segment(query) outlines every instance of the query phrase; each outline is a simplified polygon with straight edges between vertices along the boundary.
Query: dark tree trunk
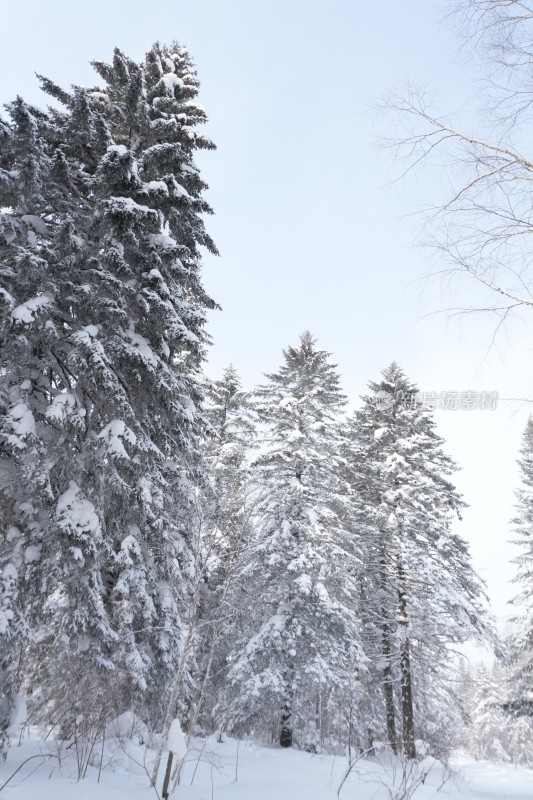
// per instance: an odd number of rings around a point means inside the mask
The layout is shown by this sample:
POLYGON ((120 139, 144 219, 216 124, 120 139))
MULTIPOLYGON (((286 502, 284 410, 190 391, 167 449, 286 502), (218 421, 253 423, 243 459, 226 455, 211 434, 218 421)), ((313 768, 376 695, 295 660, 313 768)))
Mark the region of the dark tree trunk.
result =
MULTIPOLYGON (((398 742, 396 728, 396 715, 394 697, 393 677, 391 663, 391 631, 386 608, 382 606, 381 613, 381 633, 382 653, 385 666, 383 669, 383 688, 385 703, 386 723, 386 727, 388 742, 394 754, 398 754, 398 742)), ((381 547, 380 570, 380 577, 381 591, 385 597, 388 593, 387 566, 387 560, 384 545, 382 541, 381 547)))
POLYGON ((287 748, 292 746, 293 737, 292 724, 292 705, 290 696, 288 694, 282 706, 281 725, 281 729, 279 742, 281 747, 287 748))
POLYGON ((410 644, 407 632, 408 621, 407 604, 407 597, 405 591, 405 578, 402 564, 398 563, 399 590, 398 595, 398 621, 401 633, 400 656, 401 695, 402 717, 403 728, 402 735, 403 752, 407 758, 412 759, 416 758, 415 736, 414 726, 412 674, 410 660, 410 644))
POLYGON ((412 679, 410 661, 409 639, 407 638, 401 643, 400 654, 401 694, 402 709, 403 731, 403 750, 406 757, 410 759, 416 758, 414 722, 412 695, 412 679))
POLYGON ((168 800, 170 789, 170 784, 171 772, 173 757, 173 753, 169 752, 163 785, 162 792, 162 800, 168 800))
POLYGON ((394 754, 397 754, 398 750, 396 727, 396 719, 392 678, 392 672, 390 660, 391 656, 390 629, 388 623, 382 622, 382 652, 384 657, 385 665, 383 669, 383 688, 385 700, 386 722, 386 726, 388 742, 394 754))

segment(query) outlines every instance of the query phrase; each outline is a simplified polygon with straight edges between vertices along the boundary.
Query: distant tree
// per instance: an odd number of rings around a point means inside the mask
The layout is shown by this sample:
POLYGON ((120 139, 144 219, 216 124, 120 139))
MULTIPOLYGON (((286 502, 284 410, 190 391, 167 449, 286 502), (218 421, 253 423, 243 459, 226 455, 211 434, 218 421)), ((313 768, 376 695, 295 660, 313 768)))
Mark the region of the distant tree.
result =
POLYGON ((512 636, 502 643, 502 650, 506 657, 500 657, 489 667, 483 664, 471 667, 461 677, 459 688, 459 697, 465 713, 464 727, 459 740, 459 745, 478 760, 483 759, 531 766, 533 762, 533 727, 528 701, 522 702, 517 698, 516 685, 516 668, 522 654, 515 650, 515 640, 512 636))
POLYGON ((322 709, 328 714, 350 696, 357 670, 363 666, 357 598, 358 547, 339 512, 343 488, 339 482, 339 416, 345 404, 336 369, 329 361, 329 354, 319 349, 310 333, 304 333, 298 346, 286 349, 280 371, 267 375, 267 382, 257 389, 257 412, 265 429, 265 441, 253 471, 262 495, 258 504, 256 537, 240 572, 242 632, 231 650, 229 677, 235 688, 229 714, 229 727, 264 733, 271 725, 285 748, 295 741, 311 750, 317 747, 322 709))
POLYGON ((468 732, 468 748, 475 758, 506 762, 512 761, 513 757, 510 748, 510 731, 512 724, 510 718, 504 711, 505 691, 506 687, 502 670, 496 664, 491 670, 481 663, 473 672, 471 686, 471 694, 466 700, 470 715, 470 726, 468 732))
MULTIPOLYGON (((66 685, 106 713, 110 697, 119 710, 129 706, 153 721, 160 713, 180 654, 182 622, 189 606, 191 577, 197 551, 196 487, 204 478, 199 439, 203 424, 199 410, 202 394, 197 375, 206 350, 205 313, 213 305, 200 283, 200 247, 216 252, 201 218, 210 209, 201 196, 205 186, 193 161, 193 151, 214 146, 194 129, 207 118, 196 98, 199 83, 186 50, 176 44, 168 48, 155 45, 139 65, 116 49, 112 64, 94 63, 104 85, 65 91, 43 77, 42 89, 61 103, 61 110, 39 111, 18 99, 8 107, 10 121, 1 123, 0 190, 0 271, 1 276, 0 345, 0 502, 3 526, 4 625, 0 629, 0 664, 17 663, 22 631, 29 628, 36 642, 21 674, 38 678, 37 687, 49 697, 48 712, 63 699, 66 685)), ((9 677, 10 694, 2 698, 3 728, 16 686, 9 677)))

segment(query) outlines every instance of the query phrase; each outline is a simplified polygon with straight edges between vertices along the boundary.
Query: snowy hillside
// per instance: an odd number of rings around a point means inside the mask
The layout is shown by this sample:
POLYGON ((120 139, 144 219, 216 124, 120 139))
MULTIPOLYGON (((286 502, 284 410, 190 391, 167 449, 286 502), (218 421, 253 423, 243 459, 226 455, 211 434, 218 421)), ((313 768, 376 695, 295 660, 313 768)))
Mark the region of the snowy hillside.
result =
MULTIPOLYGON (((188 755, 181 783, 172 796, 189 800, 334 800, 346 771, 346 758, 327 755, 315 755, 277 747, 260 747, 248 742, 229 741, 220 744, 212 737, 205 742, 197 740, 188 755)), ((144 765, 149 768, 151 760, 144 747, 130 741, 110 738, 103 746, 105 768, 99 771, 101 743, 95 749, 85 778, 78 782, 76 754, 72 750, 63 752, 41 740, 27 740, 11 749, 7 763, 2 769, 2 784, 22 764, 20 769, 3 789, 6 800, 72 800, 115 800, 122 797, 132 800, 141 800, 157 796, 150 787, 144 765)), ((409 800, 409 789, 425 774, 424 779, 412 796, 416 800, 530 800, 533 796, 533 770, 489 763, 455 760, 452 770, 429 758, 420 763, 407 781, 400 764, 380 755, 357 762, 342 788, 339 797, 344 800, 409 800)))

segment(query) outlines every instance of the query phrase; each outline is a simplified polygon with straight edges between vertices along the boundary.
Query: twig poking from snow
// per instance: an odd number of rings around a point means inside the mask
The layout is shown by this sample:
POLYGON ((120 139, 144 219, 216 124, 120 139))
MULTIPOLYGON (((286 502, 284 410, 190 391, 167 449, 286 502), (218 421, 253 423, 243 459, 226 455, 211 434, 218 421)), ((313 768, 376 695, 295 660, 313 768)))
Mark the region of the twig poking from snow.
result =
POLYGON ((361 759, 368 755, 376 749, 372 747, 362 751, 361 751, 355 759, 350 759, 347 766, 345 773, 341 781, 337 790, 337 797, 340 797, 340 793, 342 789, 344 784, 355 766, 361 759))
POLYGON ((20 770, 30 761, 34 759, 39 758, 45 760, 49 758, 56 758, 60 761, 59 755, 55 754, 37 754, 29 757, 22 762, 17 768, 7 779, 0 787, 0 792, 6 787, 20 770))
POLYGON ((198 767, 199 764, 208 741, 206 738, 205 740, 200 751, 193 773, 190 783, 191 787, 193 784, 194 780, 198 767))

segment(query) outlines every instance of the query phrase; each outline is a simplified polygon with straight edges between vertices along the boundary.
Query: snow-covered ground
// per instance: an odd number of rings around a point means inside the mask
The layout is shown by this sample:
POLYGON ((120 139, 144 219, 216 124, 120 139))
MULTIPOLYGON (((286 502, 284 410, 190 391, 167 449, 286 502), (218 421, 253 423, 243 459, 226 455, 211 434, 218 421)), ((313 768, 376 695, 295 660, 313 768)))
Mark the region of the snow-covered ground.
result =
MULTIPOLYGON (((213 738, 205 742, 197 741, 188 753, 181 783, 172 797, 186 800, 334 800, 346 769, 346 759, 338 756, 318 755, 230 740, 221 744, 213 738)), ((76 753, 36 739, 29 739, 11 749, 7 762, 1 767, 0 791, 7 800, 108 800, 140 800, 157 797, 150 787, 145 765, 149 771, 151 758, 142 746, 128 741, 109 740, 94 750, 90 759, 96 766, 88 766, 85 779, 78 781, 76 753), (104 768, 100 772, 98 766, 102 752, 104 768), (4 787, 4 782, 22 765, 20 769, 4 787)), ((428 774, 412 796, 416 800, 533 800, 533 771, 509 766, 455 759, 451 773, 436 762, 428 759, 421 764, 428 774)), ((411 795, 397 795, 402 783, 403 771, 400 764, 379 756, 357 762, 341 789, 340 800, 407 800, 411 795)))

